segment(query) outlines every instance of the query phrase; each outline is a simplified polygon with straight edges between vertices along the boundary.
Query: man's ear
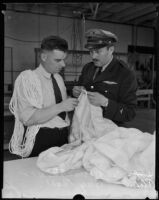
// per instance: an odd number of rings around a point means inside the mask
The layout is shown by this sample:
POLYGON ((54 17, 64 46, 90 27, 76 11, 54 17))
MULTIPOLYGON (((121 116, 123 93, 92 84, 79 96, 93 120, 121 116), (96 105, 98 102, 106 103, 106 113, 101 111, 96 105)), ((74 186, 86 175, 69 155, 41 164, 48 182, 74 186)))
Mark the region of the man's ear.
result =
POLYGON ((42 61, 44 61, 45 62, 47 58, 47 55, 45 53, 41 53, 41 57, 42 61))

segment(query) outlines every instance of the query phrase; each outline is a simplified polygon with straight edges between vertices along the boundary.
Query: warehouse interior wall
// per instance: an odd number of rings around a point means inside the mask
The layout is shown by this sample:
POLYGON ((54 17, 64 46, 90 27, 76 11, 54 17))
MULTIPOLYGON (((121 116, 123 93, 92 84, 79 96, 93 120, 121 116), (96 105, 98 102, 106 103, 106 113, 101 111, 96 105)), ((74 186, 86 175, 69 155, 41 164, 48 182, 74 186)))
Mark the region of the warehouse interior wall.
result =
MULTIPOLYGON (((20 72, 26 69, 33 69, 38 66, 35 66, 35 62, 36 58, 35 51, 36 48, 40 48, 40 43, 43 38, 49 35, 58 35, 62 37, 68 41, 70 51, 71 50, 76 50, 85 51, 87 50, 83 48, 86 41, 84 37, 84 30, 87 30, 91 28, 99 28, 104 29, 110 31, 114 33, 118 36, 119 41, 116 46, 116 51, 120 56, 123 60, 127 62, 128 45, 134 45, 134 41, 133 26, 119 24, 107 23, 86 20, 84 24, 83 19, 75 19, 60 17, 27 13, 8 11, 6 11, 4 18, 5 22, 4 33, 5 38, 4 42, 5 46, 5 55, 7 55, 7 59, 5 59, 4 77, 5 85, 13 84, 16 78, 20 72)), ((89 54, 85 54, 80 57, 73 61, 73 58, 68 56, 68 60, 66 60, 67 67, 66 68, 66 73, 65 80, 70 81, 77 80, 81 70, 84 64, 91 60, 90 59, 89 54), (73 65, 75 61, 79 62, 77 67, 73 65)), ((155 46, 154 45, 154 31, 152 28, 138 27, 135 33, 135 45, 151 47, 155 46)), ((6 86, 5 92, 10 88, 6 86)))
MULTIPOLYGON (((91 28, 101 28, 115 33, 118 37, 118 42, 115 48, 115 52, 117 56, 126 62, 128 62, 128 66, 134 69, 134 63, 139 56, 134 54, 133 54, 129 60, 128 51, 128 46, 135 45, 133 46, 154 47, 154 28, 136 27, 122 24, 106 23, 88 20, 85 20, 77 18, 67 18, 48 15, 17 12, 9 11, 5 11, 4 20, 4 108, 5 112, 4 125, 4 149, 9 147, 7 146, 12 134, 14 125, 14 119, 8 109, 9 102, 13 91, 13 87, 15 80, 21 71, 29 69, 35 69, 38 65, 38 49, 40 48, 40 44, 43 38, 50 35, 59 35, 68 41, 69 49, 73 51, 67 55, 65 73, 64 77, 65 83, 77 81, 84 64, 90 61, 91 59, 88 52, 84 47, 86 40, 83 32, 91 28)), ((153 133, 155 125, 155 111, 148 109, 142 111, 138 111, 137 116, 129 125, 129 127, 136 127, 143 131, 147 131, 153 133)), ((148 56, 147 54, 142 56, 140 60, 144 62, 148 56)))

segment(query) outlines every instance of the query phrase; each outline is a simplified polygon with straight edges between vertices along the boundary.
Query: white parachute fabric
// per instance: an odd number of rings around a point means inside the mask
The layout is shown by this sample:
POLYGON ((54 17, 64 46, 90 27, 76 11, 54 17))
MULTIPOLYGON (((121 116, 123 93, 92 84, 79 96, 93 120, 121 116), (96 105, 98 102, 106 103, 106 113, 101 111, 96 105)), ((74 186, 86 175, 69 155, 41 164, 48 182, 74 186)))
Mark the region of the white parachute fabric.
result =
POLYGON ((53 147, 41 153, 38 158, 37 165, 42 171, 52 174, 57 174, 69 171, 69 170, 83 167, 93 176, 97 179, 100 179, 110 183, 122 184, 128 187, 141 188, 149 188, 154 187, 155 175, 155 136, 148 133, 144 133, 137 129, 133 128, 128 128, 118 127, 111 121, 102 117, 102 109, 90 104, 87 98, 87 93, 83 92, 79 99, 80 101, 78 106, 75 111, 73 125, 71 134, 71 143, 60 147, 53 147), (101 127, 96 127, 99 123, 101 127), (89 117, 86 120, 85 116, 89 117))
POLYGON ((103 118, 102 111, 101 107, 98 107, 90 104, 88 99, 87 97, 87 93, 84 89, 79 97, 79 103, 75 110, 72 123, 69 140, 71 142, 77 141, 84 142, 89 140, 93 138, 98 138, 113 130, 117 128, 117 125, 110 120, 105 118, 103 118))

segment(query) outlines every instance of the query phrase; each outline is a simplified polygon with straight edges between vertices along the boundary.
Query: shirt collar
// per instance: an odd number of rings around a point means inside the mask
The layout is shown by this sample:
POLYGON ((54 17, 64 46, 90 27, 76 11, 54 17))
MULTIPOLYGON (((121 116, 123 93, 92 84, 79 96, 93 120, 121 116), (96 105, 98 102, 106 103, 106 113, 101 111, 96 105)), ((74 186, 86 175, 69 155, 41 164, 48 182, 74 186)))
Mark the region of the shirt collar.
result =
POLYGON ((107 64, 103 66, 101 71, 103 72, 106 68, 111 62, 113 59, 113 55, 112 57, 107 64))
POLYGON ((41 63, 38 68, 39 68, 39 70, 40 74, 41 74, 45 77, 50 79, 51 77, 51 73, 48 73, 42 65, 41 63))

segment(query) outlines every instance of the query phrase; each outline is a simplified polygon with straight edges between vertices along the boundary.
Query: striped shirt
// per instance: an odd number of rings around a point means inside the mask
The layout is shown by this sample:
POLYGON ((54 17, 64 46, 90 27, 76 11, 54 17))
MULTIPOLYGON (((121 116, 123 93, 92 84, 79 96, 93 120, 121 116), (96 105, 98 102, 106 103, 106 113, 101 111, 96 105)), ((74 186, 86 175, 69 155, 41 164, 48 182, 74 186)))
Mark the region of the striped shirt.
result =
MULTIPOLYGON (((43 108, 56 104, 55 101, 55 97, 52 83, 51 74, 46 71, 40 63, 39 67, 34 70, 35 73, 37 74, 41 84, 42 93, 43 97, 43 108)), ((33 107, 28 101, 25 96, 23 92, 23 88, 22 83, 20 87, 20 93, 22 95, 18 97, 18 107, 19 117, 21 121, 25 124, 25 123, 33 114, 36 110, 38 108, 33 107)), ((69 125, 69 119, 67 113, 66 116, 66 121, 62 120, 58 115, 47 122, 41 125, 41 127, 48 127, 52 128, 57 127, 65 127, 69 125)), ((56 73, 54 76, 57 82, 61 92, 62 98, 64 101, 67 97, 67 94, 65 85, 63 79, 60 74, 56 73)))

